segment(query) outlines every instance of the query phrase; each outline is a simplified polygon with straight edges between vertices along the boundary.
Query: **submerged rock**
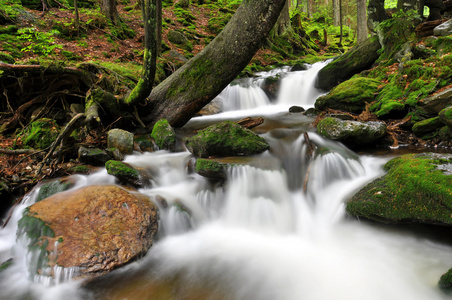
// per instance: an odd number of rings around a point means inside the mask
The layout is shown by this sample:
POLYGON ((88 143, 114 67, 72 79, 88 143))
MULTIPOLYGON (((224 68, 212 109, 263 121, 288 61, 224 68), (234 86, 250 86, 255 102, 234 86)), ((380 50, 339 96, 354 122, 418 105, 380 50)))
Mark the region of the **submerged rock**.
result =
POLYGON ((324 110, 328 108, 340 110, 355 113, 361 113, 366 108, 366 103, 370 103, 373 101, 381 83, 380 81, 374 79, 361 77, 356 77, 342 83, 332 89, 328 94, 318 98, 315 103, 315 109, 324 110))
POLYGON ((19 223, 18 236, 25 235, 29 238, 28 248, 32 251, 39 251, 37 269, 31 271, 43 276, 56 277, 58 268, 73 268, 80 277, 96 277, 130 262, 144 255, 151 246, 158 227, 158 210, 145 195, 131 192, 116 186, 88 186, 76 190, 59 193, 32 205, 27 209, 19 223))
POLYGON ((329 139, 339 141, 351 147, 362 145, 370 144, 382 138, 386 133, 386 126, 384 122, 362 122, 347 120, 342 120, 338 118, 328 117, 320 121, 317 126, 318 132, 323 136, 329 139))
POLYGON ((406 154, 391 160, 383 167, 389 173, 375 180, 362 189, 347 203, 346 210, 350 215, 386 223, 395 223, 414 222, 430 224, 452 225, 452 154, 425 153, 421 154, 406 154))
POLYGON ((225 121, 208 127, 206 129, 202 130, 196 135, 190 138, 186 139, 186 145, 189 151, 194 155, 198 157, 205 158, 211 156, 228 156, 251 155, 261 153, 270 148, 266 140, 253 132, 239 125, 229 121, 225 121))
POLYGON ((452 268, 445 273, 441 276, 439 282, 438 281, 438 286, 444 291, 448 293, 451 293, 452 291, 452 268))

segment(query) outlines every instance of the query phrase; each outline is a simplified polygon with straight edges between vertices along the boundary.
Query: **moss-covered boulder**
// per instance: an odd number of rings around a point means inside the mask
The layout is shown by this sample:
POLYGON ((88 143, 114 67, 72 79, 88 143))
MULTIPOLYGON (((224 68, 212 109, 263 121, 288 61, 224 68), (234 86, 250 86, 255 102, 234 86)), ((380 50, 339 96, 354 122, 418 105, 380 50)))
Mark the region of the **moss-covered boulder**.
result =
POLYGON ((424 120, 418 122, 413 125, 412 130, 415 135, 421 138, 427 138, 431 137, 431 133, 433 133, 437 134, 439 129, 444 125, 441 121, 439 117, 434 117, 436 118, 431 118, 424 120))
POLYGON ((129 185, 136 187, 142 187, 151 183, 151 178, 152 178, 151 174, 142 168, 138 168, 130 164, 119 161, 110 160, 106 162, 105 166, 107 173, 116 177, 119 181, 119 183, 129 185))
POLYGON ((315 109, 324 110, 328 108, 341 110, 356 113, 360 113, 366 108, 366 103, 370 103, 373 101, 381 83, 382 82, 369 78, 359 77, 355 77, 342 83, 335 87, 326 95, 318 98, 315 103, 315 109))
POLYGON ((202 176, 213 179, 226 179, 227 176, 227 172, 228 164, 213 160, 198 158, 196 161, 195 168, 195 172, 202 176))
POLYGON ((448 293, 452 293, 452 268, 450 269, 440 277, 440 279, 438 283, 439 288, 448 293))
POLYGON ((382 122, 361 122, 349 120, 342 120, 338 118, 328 117, 323 119, 318 123, 317 127, 319 134, 329 139, 342 142, 348 146, 353 147, 374 143, 383 137, 386 133, 386 125, 382 122))
POLYGON ((452 128, 452 106, 450 106, 440 111, 439 116, 440 119, 442 123, 449 127, 451 130, 452 128))
POLYGON ((341 82, 347 80, 356 74, 371 67, 379 56, 378 51, 380 48, 380 44, 377 37, 372 37, 364 42, 359 44, 346 53, 342 55, 337 59, 331 62, 319 71, 316 83, 316 87, 325 90, 329 90, 341 82))
POLYGON ((36 149, 44 149, 50 146, 56 139, 59 133, 60 128, 54 120, 46 118, 42 118, 35 121, 31 123, 30 127, 25 132, 23 138, 23 143, 27 146, 36 149))
POLYGON ((198 134, 192 137, 186 139, 186 145, 189 151, 197 157, 206 158, 210 156, 229 156, 252 155, 261 153, 270 148, 269 145, 265 139, 240 125, 229 121, 226 121, 210 126, 198 132, 198 134))
POLYGON ((147 135, 135 135, 134 138, 134 144, 139 147, 140 150, 143 151, 148 152, 152 152, 156 150, 156 146, 150 134, 145 134, 147 135))
POLYGON ((154 140, 159 149, 163 149, 167 150, 174 151, 176 146, 176 134, 174 130, 171 126, 166 119, 161 119, 155 124, 151 133, 151 136, 154 140))
POLYGON ((28 239, 28 248, 37 260, 37 264, 29 267, 31 274, 51 277, 62 281, 56 276, 64 276, 63 268, 73 268, 75 277, 93 277, 101 275, 144 256, 152 244, 158 228, 158 213, 157 209, 148 198, 143 195, 126 190, 116 186, 86 186, 86 187, 56 194, 30 206, 25 212, 18 225, 18 237, 26 235, 28 239))
POLYGON ((387 174, 375 180, 359 191, 346 205, 346 212, 354 217, 365 218, 384 223, 397 223, 414 222, 431 224, 452 225, 452 154, 424 153, 422 154, 407 154, 390 160, 384 167, 387 174))
POLYGON ((134 153, 133 152, 134 146, 134 138, 133 134, 125 130, 119 129, 113 129, 108 132, 107 142, 108 144, 108 148, 117 148, 121 153, 125 155, 134 153))

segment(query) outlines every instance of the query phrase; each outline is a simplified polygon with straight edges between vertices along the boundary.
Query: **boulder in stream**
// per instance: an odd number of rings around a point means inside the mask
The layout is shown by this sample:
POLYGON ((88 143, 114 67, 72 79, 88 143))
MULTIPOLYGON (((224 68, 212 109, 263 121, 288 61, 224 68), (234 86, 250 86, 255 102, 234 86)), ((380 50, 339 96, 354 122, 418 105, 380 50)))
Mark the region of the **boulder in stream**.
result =
POLYGON ((382 138, 386 133, 386 126, 384 122, 378 122, 374 121, 368 122, 363 122, 348 120, 342 120, 338 118, 328 117, 320 121, 317 126, 318 132, 323 136, 329 139, 342 142, 348 146, 352 147, 370 144, 382 138))
POLYGON ((270 148, 267 141, 250 130, 230 121, 225 121, 211 126, 199 131, 197 135, 186 139, 186 145, 189 151, 197 157, 206 158, 210 156, 229 156, 252 155, 261 153, 270 148))
POLYGON ((76 277, 94 277, 110 271, 144 256, 153 243, 153 238, 157 232, 158 226, 158 213, 157 209, 148 198, 141 194, 123 189, 117 186, 106 186, 89 186, 56 194, 30 206, 25 212, 18 226, 18 237, 27 236, 28 247, 32 252, 37 251, 38 264, 35 270, 29 270, 43 276, 49 276, 58 280, 58 274, 62 274, 61 268, 70 268, 75 271, 76 277))
POLYGON ((115 176, 119 181, 119 183, 133 186, 134 187, 142 187, 150 184, 151 182, 152 176, 149 171, 143 168, 136 167, 130 164, 121 161, 109 160, 105 165, 108 174, 115 176))
POLYGON ((172 127, 166 119, 161 119, 154 125, 152 131, 151 136, 154 140, 159 149, 166 150, 174 151, 176 146, 176 133, 172 127))
POLYGON ((353 196, 351 200, 347 203, 346 210, 350 215, 385 223, 404 223, 411 222, 452 226, 452 154, 423 153, 421 154, 407 154, 393 159, 386 163, 384 168, 388 173, 370 183, 353 196))

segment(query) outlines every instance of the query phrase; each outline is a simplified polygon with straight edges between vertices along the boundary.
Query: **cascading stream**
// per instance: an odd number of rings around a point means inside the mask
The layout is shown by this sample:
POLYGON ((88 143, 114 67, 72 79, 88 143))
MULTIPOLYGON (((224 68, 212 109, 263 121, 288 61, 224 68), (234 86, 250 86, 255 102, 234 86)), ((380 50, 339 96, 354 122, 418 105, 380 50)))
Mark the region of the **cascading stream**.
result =
MULTIPOLYGON (((448 299, 436 288, 436 282, 452 262, 452 248, 402 231, 372 225, 347 218, 343 203, 362 186, 383 174, 382 166, 388 158, 360 156, 338 143, 326 140, 314 132, 308 132, 308 138, 315 148, 309 153, 304 129, 288 127, 268 131, 263 135, 270 144, 270 150, 249 160, 272 162, 262 167, 239 165, 229 167, 227 180, 224 184, 212 182, 188 170, 187 165, 191 157, 189 152, 173 153, 162 151, 128 156, 125 161, 149 170, 153 176, 152 186, 139 189, 160 207, 160 219, 159 237, 146 256, 138 261, 115 271, 96 287, 89 291, 81 287, 83 281, 68 280, 71 275, 67 270, 56 270, 60 275, 57 280, 45 282, 42 277, 36 279, 30 266, 29 253, 16 239, 17 223, 26 207, 34 203, 38 190, 26 196, 24 203, 16 207, 8 225, 0 231, 0 261, 14 257, 15 264, 0 274, 0 299, 142 299, 154 295, 153 282, 175 283, 170 289, 184 291, 201 287, 203 299, 288 299, 342 299, 351 300, 448 299)), ((316 66, 306 71, 285 75, 282 86, 290 95, 303 93, 304 89, 296 91, 300 84, 293 77, 304 75, 306 86, 313 87, 316 66), (298 85, 292 91, 290 84, 298 85)), ((114 184, 115 178, 103 170, 88 176, 77 175, 71 177, 76 183, 74 188, 94 184, 114 184)), ((312 106, 318 91, 310 90, 310 94, 301 100, 290 99, 281 92, 279 98, 291 104, 312 106)), ((187 294, 186 299, 200 299, 187 294)))

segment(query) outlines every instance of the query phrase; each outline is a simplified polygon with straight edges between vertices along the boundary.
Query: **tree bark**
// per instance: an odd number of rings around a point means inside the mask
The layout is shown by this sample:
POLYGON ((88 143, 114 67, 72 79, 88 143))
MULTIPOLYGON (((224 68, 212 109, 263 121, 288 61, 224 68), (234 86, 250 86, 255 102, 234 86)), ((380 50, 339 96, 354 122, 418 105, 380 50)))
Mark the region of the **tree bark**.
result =
POLYGON ((333 25, 336 26, 340 26, 340 1, 338 0, 334 0, 332 1, 333 7, 333 25))
POLYGON ((113 23, 113 24, 117 25, 119 22, 119 15, 116 6, 116 0, 102 0, 102 10, 106 17, 110 19, 113 23))
POLYGON ((143 66, 140 80, 132 91, 126 102, 128 104, 134 104, 143 101, 151 93, 156 71, 157 43, 156 33, 157 31, 157 0, 141 0, 143 18, 145 33, 145 44, 143 66))
POLYGON ((286 0, 286 3, 283 8, 274 27, 274 33, 278 36, 283 35, 290 27, 291 26, 290 21, 289 4, 290 0, 286 0))
POLYGON ((373 32, 375 32, 378 25, 380 23, 385 20, 389 18, 389 16, 386 12, 384 8, 384 0, 369 0, 368 7, 368 29, 372 31, 373 32))
POLYGON ((357 42, 358 44, 363 42, 367 39, 368 35, 367 28, 367 19, 366 4, 366 0, 357 0, 357 42))
POLYGON ((145 106, 139 108, 142 120, 151 125, 165 117, 172 126, 181 127, 203 107, 221 92, 245 67, 265 40, 270 31, 273 27, 286 1, 282 0, 244 0, 229 22, 213 41, 198 54, 155 88, 147 99, 145 106))

